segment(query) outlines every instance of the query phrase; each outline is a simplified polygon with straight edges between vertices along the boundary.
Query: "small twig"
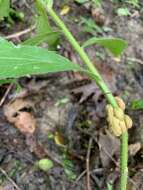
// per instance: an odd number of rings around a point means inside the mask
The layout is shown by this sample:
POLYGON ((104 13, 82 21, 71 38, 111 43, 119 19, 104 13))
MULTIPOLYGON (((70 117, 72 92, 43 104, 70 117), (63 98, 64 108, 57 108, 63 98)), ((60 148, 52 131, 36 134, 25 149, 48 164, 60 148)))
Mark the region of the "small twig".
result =
POLYGON ((86 174, 87 170, 84 170, 78 177, 74 183, 72 187, 73 187, 79 182, 82 177, 86 174))
POLYGON ((128 61, 135 62, 143 65, 143 61, 139 59, 135 58, 129 58, 131 57, 127 58, 128 61))
POLYGON ((104 169, 102 168, 97 168, 93 170, 89 173, 94 174, 100 174, 101 175, 103 173, 104 169))
POLYGON ((87 190, 91 190, 90 177, 90 162, 89 164, 90 160, 90 157, 91 149, 93 138, 91 137, 89 141, 87 153, 86 160, 86 166, 87 180, 87 190))
POLYGON ((129 177, 128 178, 129 180, 132 184, 136 190, 141 190, 139 189, 141 188, 137 187, 137 183, 132 179, 129 177))
POLYGON ((95 175, 94 176, 91 172, 91 178, 94 182, 98 188, 99 189, 101 189, 101 184, 104 182, 100 179, 95 175))
POLYGON ((9 93, 12 88, 14 84, 12 82, 8 87, 4 95, 0 101, 0 108, 2 106, 9 93))
POLYGON ((37 27, 34 25, 29 28, 19 32, 6 36, 5 35, 5 39, 10 39, 17 38, 28 33, 29 33, 35 29, 37 27))
POLYGON ((21 190, 18 186, 8 175, 5 170, 3 170, 0 166, 0 171, 12 184, 17 190, 21 190))

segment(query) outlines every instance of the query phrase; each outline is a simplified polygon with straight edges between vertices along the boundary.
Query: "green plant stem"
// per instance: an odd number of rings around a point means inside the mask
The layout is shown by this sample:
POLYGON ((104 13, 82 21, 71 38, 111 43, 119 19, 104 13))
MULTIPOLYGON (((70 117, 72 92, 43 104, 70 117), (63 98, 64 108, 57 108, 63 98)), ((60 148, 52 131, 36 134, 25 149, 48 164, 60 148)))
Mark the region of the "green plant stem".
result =
MULTIPOLYGON (((105 95, 106 95, 108 102, 114 107, 118 108, 118 106, 114 97, 105 83, 100 74, 91 61, 83 49, 79 44, 75 38, 73 36, 69 30, 63 22, 57 15, 53 9, 49 7, 47 7, 47 10, 49 14, 52 18, 55 23, 61 28, 64 34, 70 43, 77 52, 81 58, 88 68, 91 73, 96 77, 94 78, 97 84, 105 95)), ((128 134, 126 131, 121 137, 121 148, 120 153, 121 151, 120 168, 121 173, 120 184, 120 190, 126 190, 127 183, 127 179, 128 161, 128 134)))
POLYGON ((87 66, 89 70, 95 77, 96 82, 97 84, 101 89, 106 96, 109 102, 115 107, 117 107, 117 104, 112 94, 103 80, 101 76, 90 60, 86 53, 84 51, 82 47, 80 47, 80 46, 76 40, 68 29, 63 22, 56 14, 53 10, 53 9, 49 8, 48 11, 48 12, 55 22, 62 30, 64 34, 75 50, 76 50, 83 61, 87 66))
POLYGON ((120 153, 120 176, 121 174, 120 181, 120 190, 125 190, 127 189, 128 173, 128 133, 123 133, 121 137, 120 153))

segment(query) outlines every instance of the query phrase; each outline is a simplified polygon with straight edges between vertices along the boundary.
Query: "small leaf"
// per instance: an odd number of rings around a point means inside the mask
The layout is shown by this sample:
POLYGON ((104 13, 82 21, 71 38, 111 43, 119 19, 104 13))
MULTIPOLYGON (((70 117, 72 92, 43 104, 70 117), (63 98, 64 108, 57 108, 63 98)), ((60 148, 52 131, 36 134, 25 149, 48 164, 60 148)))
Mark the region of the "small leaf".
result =
POLYGON ((48 159, 42 159, 38 161, 38 167, 42 170, 46 172, 47 171, 53 167, 54 165, 52 161, 48 159))
POLYGON ((35 74, 42 74, 51 72, 70 71, 70 70, 75 71, 82 71, 82 68, 78 65, 73 63, 64 57, 59 55, 52 51, 49 51, 45 49, 39 47, 33 46, 22 46, 20 45, 16 46, 6 40, 2 38, 0 38, 0 79, 13 78, 14 78, 35 74))
POLYGON ((112 190, 113 188, 113 186, 112 185, 108 183, 107 186, 107 190, 112 190))
POLYGON ((92 0, 95 7, 101 7, 102 1, 103 0, 92 0))
POLYGON ((143 109, 143 99, 139 99, 141 100, 133 100, 131 103, 131 108, 136 110, 141 109, 143 109))
POLYGON ((76 0, 74 1, 80 4, 83 4, 89 1, 90 0, 76 0))
POLYGON ((139 1, 140 0, 128 0, 127 3, 132 5, 137 8, 140 8, 139 1))
POLYGON ((47 14, 45 8, 46 7, 44 7, 42 2, 38 0, 36 0, 35 4, 38 14, 39 14, 37 18, 36 17, 37 27, 37 33, 39 34, 48 32, 52 32, 52 29, 49 23, 47 14))
MULTIPOLYGON (((37 18, 36 16, 36 21, 37 25, 36 32, 37 34, 35 35, 45 35, 45 33, 49 33, 54 32, 56 31, 53 31, 52 27, 50 26, 47 14, 44 3, 42 2, 44 1, 36 0, 35 6, 36 6, 38 14, 39 14, 37 18)), ((49 36, 45 37, 48 39, 44 42, 47 42, 49 47, 51 48, 49 49, 53 49, 53 46, 54 48, 57 44, 59 40, 59 36, 61 35, 53 35, 51 39, 51 36, 47 37, 49 36)))
POLYGON ((63 15, 61 16, 68 14, 70 10, 70 7, 67 5, 65 5, 62 9, 60 13, 60 15, 63 15))
POLYGON ((94 35, 98 33, 102 33, 101 34, 103 33, 103 29, 97 25, 93 19, 84 17, 80 17, 81 19, 81 23, 80 21, 79 25, 82 26, 82 30, 83 32, 87 32, 93 34, 94 35))
POLYGON ((50 41, 51 44, 51 40, 52 41, 58 38, 60 33, 61 32, 46 32, 48 33, 43 33, 35 35, 34 37, 27 40, 23 42, 22 41, 22 45, 31 45, 32 46, 39 45, 44 42, 46 41, 50 41))
POLYGON ((77 177, 75 171, 74 165, 71 160, 70 161, 67 157, 66 159, 66 155, 63 156, 65 157, 62 162, 62 163, 64 170, 64 171, 66 175, 70 181, 74 181, 77 177))
POLYGON ((117 11, 118 16, 127 16, 131 15, 131 14, 128 8, 118 8, 117 11))
POLYGON ((100 45, 107 49, 116 57, 120 56, 127 46, 127 42, 124 40, 117 38, 98 38, 94 37, 86 41, 83 45, 83 47, 85 47, 96 44, 99 45, 100 45))
POLYGON ((64 147, 65 145, 64 138, 61 133, 60 133, 57 131, 56 130, 54 137, 55 143, 60 146, 64 147))
POLYGON ((64 97, 58 100, 57 101, 55 104, 55 106, 62 106, 66 105, 69 101, 69 98, 68 97, 64 97))

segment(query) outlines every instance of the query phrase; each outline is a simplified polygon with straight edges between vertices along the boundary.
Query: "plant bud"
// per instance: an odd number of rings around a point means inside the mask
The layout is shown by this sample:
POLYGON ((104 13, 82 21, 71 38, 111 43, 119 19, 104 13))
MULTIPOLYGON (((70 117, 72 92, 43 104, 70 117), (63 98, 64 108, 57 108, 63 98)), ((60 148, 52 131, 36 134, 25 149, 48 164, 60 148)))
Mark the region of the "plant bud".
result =
POLYGON ((128 129, 132 127, 133 123, 131 118, 127 115, 125 114, 124 118, 126 125, 127 130, 128 129))
POLYGON ((115 97, 116 100, 119 107, 124 111, 125 109, 125 104, 123 100, 119 97, 115 97))

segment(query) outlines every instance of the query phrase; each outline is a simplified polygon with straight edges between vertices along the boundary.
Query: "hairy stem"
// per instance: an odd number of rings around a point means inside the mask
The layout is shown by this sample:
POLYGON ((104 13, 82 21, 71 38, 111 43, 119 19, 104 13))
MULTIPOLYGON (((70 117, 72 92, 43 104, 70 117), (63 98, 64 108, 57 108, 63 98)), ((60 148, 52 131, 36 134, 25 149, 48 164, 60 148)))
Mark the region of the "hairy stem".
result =
MULTIPOLYGON (((47 10, 49 14, 57 25, 63 32, 69 42, 79 55, 87 67, 88 69, 95 77, 94 79, 96 83, 100 88, 102 90, 103 94, 105 94, 108 101, 113 107, 118 107, 118 106, 114 97, 110 91, 108 87, 105 83, 103 79, 98 71, 90 60, 88 56, 83 49, 79 44, 72 34, 63 22, 51 7, 47 7, 47 10)), ((120 170, 121 174, 120 183, 120 190, 126 190, 128 175, 128 134, 126 131, 121 137, 121 145, 120 152, 121 156, 120 161, 120 170)))

